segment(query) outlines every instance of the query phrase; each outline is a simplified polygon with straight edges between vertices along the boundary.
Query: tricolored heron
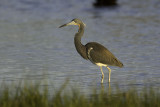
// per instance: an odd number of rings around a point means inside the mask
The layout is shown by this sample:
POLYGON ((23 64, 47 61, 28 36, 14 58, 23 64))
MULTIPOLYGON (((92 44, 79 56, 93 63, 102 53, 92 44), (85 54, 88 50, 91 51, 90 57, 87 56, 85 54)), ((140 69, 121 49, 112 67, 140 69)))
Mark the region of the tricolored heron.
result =
POLYGON ((123 67, 122 61, 121 63, 107 48, 106 48, 100 44, 95 42, 91 42, 86 44, 87 45, 83 45, 81 42, 81 37, 82 37, 84 33, 84 29, 85 25, 80 19, 74 19, 69 23, 65 24, 59 27, 59 28, 70 25, 78 25, 79 29, 77 33, 76 33, 74 38, 74 42, 76 49, 81 56, 85 59, 88 60, 88 59, 94 64, 98 65, 100 67, 102 75, 101 83, 103 83, 104 73, 103 75, 102 66, 108 67, 107 68, 109 72, 109 83, 110 81, 111 70, 108 66, 108 65, 113 66, 123 67))

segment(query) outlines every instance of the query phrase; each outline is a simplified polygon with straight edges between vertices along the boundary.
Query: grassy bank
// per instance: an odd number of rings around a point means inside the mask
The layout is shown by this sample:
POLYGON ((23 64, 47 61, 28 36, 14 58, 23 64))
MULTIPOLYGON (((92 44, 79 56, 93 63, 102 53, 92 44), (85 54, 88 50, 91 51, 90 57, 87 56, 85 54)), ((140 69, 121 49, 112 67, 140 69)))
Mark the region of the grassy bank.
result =
POLYGON ((37 85, 36 86, 30 85, 25 86, 20 88, 8 89, 10 88, 4 87, 0 92, 0 107, 160 107, 160 95, 157 90, 153 90, 152 88, 144 88, 143 90, 139 91, 134 88, 130 88, 129 90, 124 92, 119 89, 116 91, 108 93, 107 91, 103 91, 97 92, 97 91, 93 89, 93 93, 89 96, 81 93, 76 90, 77 89, 72 89, 71 93, 68 93, 68 92, 64 90, 66 84, 63 84, 61 88, 53 93, 52 95, 49 94, 48 89, 47 87, 46 87, 42 89, 37 85), (11 90, 13 90, 15 91, 11 91, 11 90))

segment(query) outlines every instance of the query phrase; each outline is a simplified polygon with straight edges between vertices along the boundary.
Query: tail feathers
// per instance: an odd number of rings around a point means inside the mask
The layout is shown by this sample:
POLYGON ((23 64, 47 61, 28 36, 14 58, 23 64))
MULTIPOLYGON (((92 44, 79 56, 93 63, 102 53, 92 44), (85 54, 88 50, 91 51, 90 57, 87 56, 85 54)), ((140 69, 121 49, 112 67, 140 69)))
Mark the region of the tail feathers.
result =
POLYGON ((115 59, 116 63, 116 67, 117 66, 121 68, 124 66, 122 62, 117 59, 115 59))
POLYGON ((120 62, 119 65, 120 69, 121 68, 124 66, 123 63, 120 62))

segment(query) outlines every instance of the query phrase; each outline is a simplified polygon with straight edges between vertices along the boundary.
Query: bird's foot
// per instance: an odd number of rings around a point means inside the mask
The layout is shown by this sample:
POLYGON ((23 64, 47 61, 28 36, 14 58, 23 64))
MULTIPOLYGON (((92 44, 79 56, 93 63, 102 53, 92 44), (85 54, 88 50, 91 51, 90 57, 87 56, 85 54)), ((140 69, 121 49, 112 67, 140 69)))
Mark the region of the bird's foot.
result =
POLYGON ((103 83, 104 75, 102 75, 101 79, 101 83, 103 83))
POLYGON ((110 79, 108 81, 110 84, 110 79))
POLYGON ((103 79, 101 79, 101 83, 103 83, 103 79))

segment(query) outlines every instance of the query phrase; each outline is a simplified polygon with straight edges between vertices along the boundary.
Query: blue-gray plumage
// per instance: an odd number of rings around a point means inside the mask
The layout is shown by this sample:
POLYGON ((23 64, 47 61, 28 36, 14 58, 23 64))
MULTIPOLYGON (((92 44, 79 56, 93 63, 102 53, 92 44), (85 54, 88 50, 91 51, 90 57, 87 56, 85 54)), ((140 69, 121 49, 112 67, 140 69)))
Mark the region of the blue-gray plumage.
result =
POLYGON ((86 44, 87 45, 83 45, 81 42, 81 37, 82 37, 84 33, 84 29, 85 25, 80 19, 74 19, 69 23, 65 24, 61 26, 60 27, 60 28, 68 25, 77 25, 79 26, 79 30, 78 31, 75 35, 74 42, 76 49, 81 56, 85 59, 87 60, 89 59, 92 63, 97 65, 100 66, 101 71, 102 75, 102 78, 101 83, 103 83, 104 73, 103 75, 102 66, 108 67, 107 68, 109 71, 109 81, 110 83, 110 78, 111 70, 108 66, 108 65, 113 66, 123 67, 123 65, 109 50, 100 44, 95 42, 91 42, 86 44))

